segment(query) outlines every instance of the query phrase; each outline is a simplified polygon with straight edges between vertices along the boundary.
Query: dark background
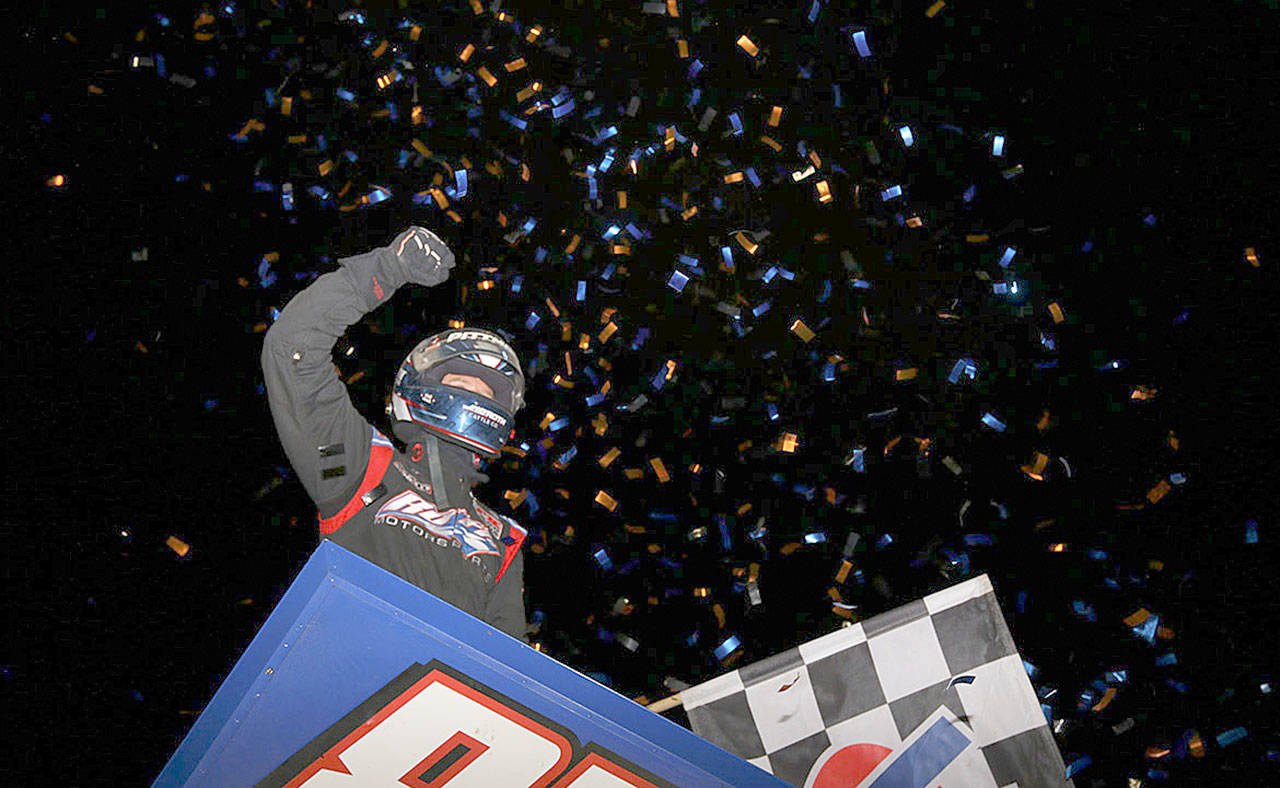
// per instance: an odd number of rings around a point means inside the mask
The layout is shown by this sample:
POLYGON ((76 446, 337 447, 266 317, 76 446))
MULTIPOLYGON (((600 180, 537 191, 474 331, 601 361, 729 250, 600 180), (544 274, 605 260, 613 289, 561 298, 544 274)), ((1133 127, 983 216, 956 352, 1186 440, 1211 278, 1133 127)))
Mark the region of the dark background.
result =
MULTIPOLYGON (((974 564, 992 574, 1021 650, 1061 689, 1064 756, 1093 758, 1076 784, 1120 785, 1159 764, 1143 755, 1196 729, 1207 743, 1207 756, 1166 764, 1169 784, 1262 785, 1276 780, 1275 698, 1258 690, 1275 669, 1275 428, 1273 378, 1276 333, 1274 105, 1277 93, 1276 3, 1238 0, 1179 9, 1153 3, 1120 7, 955 3, 929 21, 920 9, 888 4, 895 110, 971 127, 1002 127, 1029 173, 1011 210, 1025 228, 1048 227, 1066 243, 1094 237, 1103 251, 1076 261, 1060 255, 1038 273, 1081 318, 1074 345, 1082 371, 1113 357, 1128 358, 1132 375, 1114 387, 1081 373, 1063 396, 1076 401, 1061 448, 1080 468, 1072 485, 1024 508, 1066 512, 1072 530, 1050 541, 1103 545, 1115 556, 1117 577, 1136 579, 1119 601, 1098 598, 1096 564, 1078 556, 1046 569, 1041 536, 1024 527, 974 564), (1075 714, 1071 700, 1093 677, 1122 665, 1132 672, 1108 715, 1075 714), (1141 603, 1177 632, 1167 649, 1155 650, 1115 624, 1141 603), (1190 480, 1159 506, 1126 514, 1114 503, 1139 500, 1159 476, 1178 470, 1190 480), (1132 381, 1160 387, 1159 411, 1119 408, 1132 381), (1250 738, 1229 747, 1214 746, 1213 735, 1241 724, 1250 738), (1071 617, 1072 598, 1093 600, 1099 623, 1071 617), (1013 594, 1024 587, 1045 604, 1015 615, 1013 594), (1150 660, 1164 650, 1177 650, 1180 667, 1162 672, 1150 660), (1158 454, 1168 429, 1183 442, 1176 460, 1158 454), (1258 521, 1261 543, 1243 543, 1243 523, 1258 521), (1128 716, 1139 724, 1124 736, 1110 729, 1128 716), (1243 248, 1256 247, 1262 266, 1245 263, 1243 248)), ((249 184, 257 156, 228 142, 268 84, 259 54, 228 38, 219 46, 220 77, 191 93, 132 75, 123 60, 138 29, 158 10, 189 30, 193 9, 182 4, 134 3, 82 11, 36 4, 23 11, 3 93, 11 118, 3 131, 12 230, 4 315, 7 468, 3 530, 7 616, 2 686, 16 736, 3 762, 18 784, 135 784, 153 778, 315 545, 313 511, 300 486, 289 479, 259 495, 285 464, 263 398, 255 393, 262 297, 236 283, 264 248, 249 184), (173 533, 193 546, 182 560, 164 545, 173 533), (43 185, 56 172, 71 176, 65 190, 43 185), (130 252, 146 246, 149 262, 132 262, 130 252)), ((725 668, 675 652, 656 653, 658 671, 603 647, 584 620, 634 588, 592 573, 587 546, 566 543, 528 561, 529 606, 545 611, 547 650, 577 668, 602 674, 624 694, 660 697, 665 675, 696 682, 725 668), (557 577, 586 577, 595 598, 583 603, 557 577)), ((963 494, 891 466, 876 476, 866 540, 894 519, 916 523, 910 549, 866 558, 889 589, 856 598, 866 616, 944 584, 910 564, 963 494)), ((759 658, 837 625, 816 595, 796 591, 839 561, 837 543, 823 555, 766 565, 767 615, 742 619, 747 659, 759 658)), ((312 213, 291 230, 294 244, 336 257, 388 242, 403 215, 372 210, 356 215, 312 213)), ((630 6, 548 8, 527 2, 509 9, 562 30, 562 43, 621 33, 609 13, 637 16, 630 6)), ((403 342, 376 324, 359 335, 368 380, 355 396, 373 417, 403 342)), ((383 327, 453 309, 456 290, 398 299, 383 327)), ((492 237, 470 227, 454 240, 481 256, 492 237)), ((734 4, 721 18, 767 18, 764 6, 734 4)), ((496 471, 493 499, 525 470, 496 471)), ((649 292, 621 295, 638 310, 662 297, 649 292)), ((978 434, 958 432, 955 439, 982 457, 978 434)), ((648 370, 667 357, 657 346, 640 355, 648 370)), ((582 524, 599 515, 586 506, 567 515, 582 524)), ((823 402, 794 405, 797 421, 823 402)), ((742 362, 748 377, 777 374, 742 362)))

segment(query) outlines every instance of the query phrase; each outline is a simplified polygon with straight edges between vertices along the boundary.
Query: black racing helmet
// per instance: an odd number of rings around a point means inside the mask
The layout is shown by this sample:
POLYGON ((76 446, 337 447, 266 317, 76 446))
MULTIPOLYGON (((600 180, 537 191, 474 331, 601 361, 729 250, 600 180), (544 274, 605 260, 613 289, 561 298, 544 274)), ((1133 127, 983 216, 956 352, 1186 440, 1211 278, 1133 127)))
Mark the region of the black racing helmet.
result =
POLYGON ((438 437, 490 458, 497 457, 513 433, 514 416, 524 404, 524 377, 517 354, 502 337, 491 331, 474 328, 460 328, 442 332, 419 342, 403 361, 397 373, 391 396, 391 416, 397 436, 405 439, 401 432, 419 426, 438 437), (441 383, 444 376, 451 373, 470 375, 485 381, 495 394, 492 398, 441 383))

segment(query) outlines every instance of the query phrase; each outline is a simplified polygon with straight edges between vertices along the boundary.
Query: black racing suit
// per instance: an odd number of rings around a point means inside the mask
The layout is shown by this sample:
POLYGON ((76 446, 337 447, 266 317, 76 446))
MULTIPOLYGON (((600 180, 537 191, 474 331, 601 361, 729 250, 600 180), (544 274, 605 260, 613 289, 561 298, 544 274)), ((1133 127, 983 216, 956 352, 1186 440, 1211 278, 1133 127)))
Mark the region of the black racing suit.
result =
POLYGON ((332 361, 332 349, 344 330, 391 297, 395 290, 414 277, 389 246, 340 260, 338 269, 319 277, 290 301, 266 335, 261 358, 270 407, 285 453, 318 509, 320 534, 470 614, 515 637, 525 639, 527 626, 523 595, 523 543, 527 530, 471 498, 468 508, 437 510, 419 445, 403 453, 356 411, 332 361))

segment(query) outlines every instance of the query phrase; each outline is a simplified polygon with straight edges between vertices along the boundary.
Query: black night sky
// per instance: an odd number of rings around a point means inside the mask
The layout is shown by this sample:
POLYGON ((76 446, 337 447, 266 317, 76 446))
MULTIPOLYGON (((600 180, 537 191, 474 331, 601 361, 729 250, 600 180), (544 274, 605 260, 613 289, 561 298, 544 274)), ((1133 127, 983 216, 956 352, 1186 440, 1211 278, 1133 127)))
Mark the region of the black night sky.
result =
POLYGON ((170 2, 27 5, 12 26, 3 133, 12 230, 4 315, 7 468, 3 527, 7 611, 0 686, 9 717, 7 785, 146 784, 155 777, 317 543, 314 506, 289 472, 262 393, 258 354, 272 311, 343 256, 385 244, 411 222, 439 231, 460 258, 451 282, 429 291, 409 286, 340 341, 334 357, 358 407, 378 425, 393 368, 416 339, 457 320, 509 330, 526 365, 531 388, 516 440, 529 448, 492 464, 484 497, 531 527, 526 598, 544 651, 631 697, 668 695, 667 678, 691 685, 839 627, 829 589, 860 619, 986 571, 1038 689, 1052 706, 1058 743, 1078 785, 1272 785, 1280 776, 1275 680, 1277 497, 1273 372, 1279 297, 1275 138, 1280 12, 1275 0, 1183 4, 1090 4, 930 2, 680 2, 678 18, 633 1, 511 2, 475 14, 470 4, 368 2, 360 23, 342 3, 255 0, 223 5, 170 2), (517 95, 532 79, 576 103, 564 116, 510 114, 540 99, 517 95), (434 178, 467 167, 471 186, 451 219, 430 194, 434 178), (1148 643, 1122 622, 1143 607, 1166 628, 1148 643), (857 533, 853 575, 836 582, 844 545, 857 533), (958 358, 975 363, 974 380, 947 381, 958 358), (743 645, 728 663, 711 652, 733 634, 743 645), (414 65, 382 89, 394 57, 414 65), (742 586, 758 564, 760 605, 742 586), (850 38, 865 30, 873 54, 862 58, 850 38), (1118 690, 1103 710, 1095 681, 1118 690), (603 404, 586 402, 610 380, 603 404))

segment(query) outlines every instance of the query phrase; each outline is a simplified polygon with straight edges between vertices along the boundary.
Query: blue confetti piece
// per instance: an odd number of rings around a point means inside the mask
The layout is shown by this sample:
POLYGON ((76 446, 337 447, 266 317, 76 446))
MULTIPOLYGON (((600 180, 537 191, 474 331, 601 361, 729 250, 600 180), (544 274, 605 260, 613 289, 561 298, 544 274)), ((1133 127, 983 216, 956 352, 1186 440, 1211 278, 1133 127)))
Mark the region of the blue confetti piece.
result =
POLYGON ((1004 153, 1005 136, 1000 135, 995 135, 992 144, 992 157, 1002 157, 1004 153))
POLYGON ((860 30, 853 33, 852 37, 852 41, 860 57, 867 58, 871 56, 871 51, 867 39, 866 31, 860 30))
POLYGON ((804 542, 807 544, 816 544, 825 543, 827 540, 827 535, 823 532, 813 532, 804 535, 804 542))
POLYGON ((1016 254, 1016 249, 1012 247, 1005 247, 1002 256, 999 261, 999 265, 1003 268, 1007 268, 1010 264, 1016 254))
POLYGON ((777 421, 779 417, 777 406, 773 403, 767 403, 766 407, 767 415, 769 421, 777 421))
POLYGON ((578 280, 575 298, 576 302, 581 302, 585 300, 587 289, 587 284, 585 280, 578 280))
POLYGON ((737 112, 734 112, 729 115, 729 119, 733 127, 733 132, 734 136, 741 136, 743 133, 743 126, 740 118, 737 112))
POLYGON ((1025 659, 1022 659, 1022 663, 1027 676, 1034 680, 1039 673, 1039 668, 1025 659))
POLYGON ((1072 611, 1089 623, 1096 622, 1097 618, 1094 608, 1082 600, 1072 600, 1072 611))
POLYGON ((859 473, 866 473, 865 460, 865 449, 860 447, 853 449, 845 462, 846 465, 851 467, 854 472, 859 473))
POLYGON ((1157 220, 1154 214, 1149 214, 1143 219, 1143 223, 1150 227, 1156 226, 1157 220))
POLYGON ((905 147, 909 148, 913 146, 914 142, 914 136, 911 129, 908 125, 904 125, 899 127, 898 131, 905 147))
POLYGON ((1154 641, 1159 624, 1159 616, 1152 614, 1139 626, 1132 627, 1132 632, 1136 635, 1150 644, 1154 644, 1154 641))
POLYGON ((812 3, 807 15, 807 21, 812 24, 816 22, 821 8, 819 0, 812 0, 812 3))
POLYGON ((1241 725, 1218 733, 1215 738, 1220 747, 1226 747, 1247 737, 1248 733, 1247 729, 1241 725))
POLYGON ((455 198, 460 199, 466 197, 468 192, 468 178, 466 169, 461 169, 454 172, 456 184, 456 189, 455 198))
POLYGON ((954 385, 959 383, 963 380, 971 381, 976 379, 978 368, 976 362, 968 358, 961 358, 955 362, 949 374, 947 379, 949 383, 954 385))
POLYGON ((734 264, 731 247, 727 246, 723 246, 721 249, 721 255, 723 264, 725 269, 730 272, 734 270, 734 264))
POLYGON ((974 682, 976 677, 972 675, 963 675, 952 678, 947 687, 950 688, 960 684, 972 685, 974 682))
POLYGON ((1155 660, 1155 665, 1160 666, 1165 666, 1176 665, 1178 662, 1176 654, 1177 653, 1171 652, 1158 656, 1155 660))
POLYGON ((532 330, 537 325, 541 318, 539 314, 535 311, 531 311, 529 314, 525 324, 526 330, 532 330))
POLYGON ((554 420, 548 425, 548 432, 556 432, 569 425, 571 421, 569 417, 561 417, 554 420))
POLYGON ((1092 764, 1091 756, 1085 755, 1067 765, 1065 774, 1067 778, 1070 778, 1078 772, 1092 764))
POLYGON ((338 88, 335 92, 338 97, 348 101, 354 101, 355 96, 353 92, 344 88, 338 88))
POLYGON ((963 202, 967 203, 972 202, 976 195, 976 185, 971 185, 967 187, 962 196, 963 202))
POLYGON ((536 263, 540 264, 546 260, 549 254, 548 250, 544 247, 539 246, 535 251, 534 259, 536 263))
POLYGON ((569 114, 575 109, 575 102, 571 99, 565 103, 558 106, 553 106, 552 111, 553 120, 557 120, 569 114))
MULTIPOLYGON (((523 281, 523 275, 518 274, 513 276, 510 287, 510 292, 514 294, 521 292, 523 281)), ((537 313, 531 313, 532 315, 537 313)), ((531 328, 533 326, 527 326, 531 328)), ((536 325, 536 320, 534 322, 536 325)))
POLYGON ((982 416, 982 423, 995 431, 1003 433, 1006 428, 1006 424, 1003 422, 992 413, 988 412, 982 416))
POLYGON ((969 546, 991 546, 993 542, 992 536, 985 534, 968 534, 964 536, 964 543, 969 546))
POLYGON ((687 71, 687 76, 690 80, 694 78, 700 73, 704 67, 704 65, 699 59, 695 59, 690 65, 687 71))
POLYGON ((740 648, 741 642, 737 635, 731 635, 715 648, 713 653, 716 658, 722 661, 740 648))
POLYGON ((613 564, 605 548, 600 548, 594 552, 593 555, 598 565, 605 571, 609 571, 613 568, 613 564))
POLYGON ((753 308, 752 313, 757 318, 768 312, 771 307, 771 301, 766 301, 753 308))
POLYGON ((899 197, 903 194, 903 188, 899 185, 894 185, 881 191, 881 195, 882 201, 887 201, 899 197))
POLYGON ((1257 520, 1252 519, 1248 519, 1245 524, 1244 542, 1247 544, 1259 544, 1259 533, 1257 520))
POLYGON ((836 364, 830 361, 825 363, 822 373, 822 377, 823 381, 829 383, 834 382, 836 375, 836 364))
POLYGON ((722 548, 725 552, 729 552, 732 548, 732 542, 726 519, 723 515, 715 517, 721 539, 722 548))

